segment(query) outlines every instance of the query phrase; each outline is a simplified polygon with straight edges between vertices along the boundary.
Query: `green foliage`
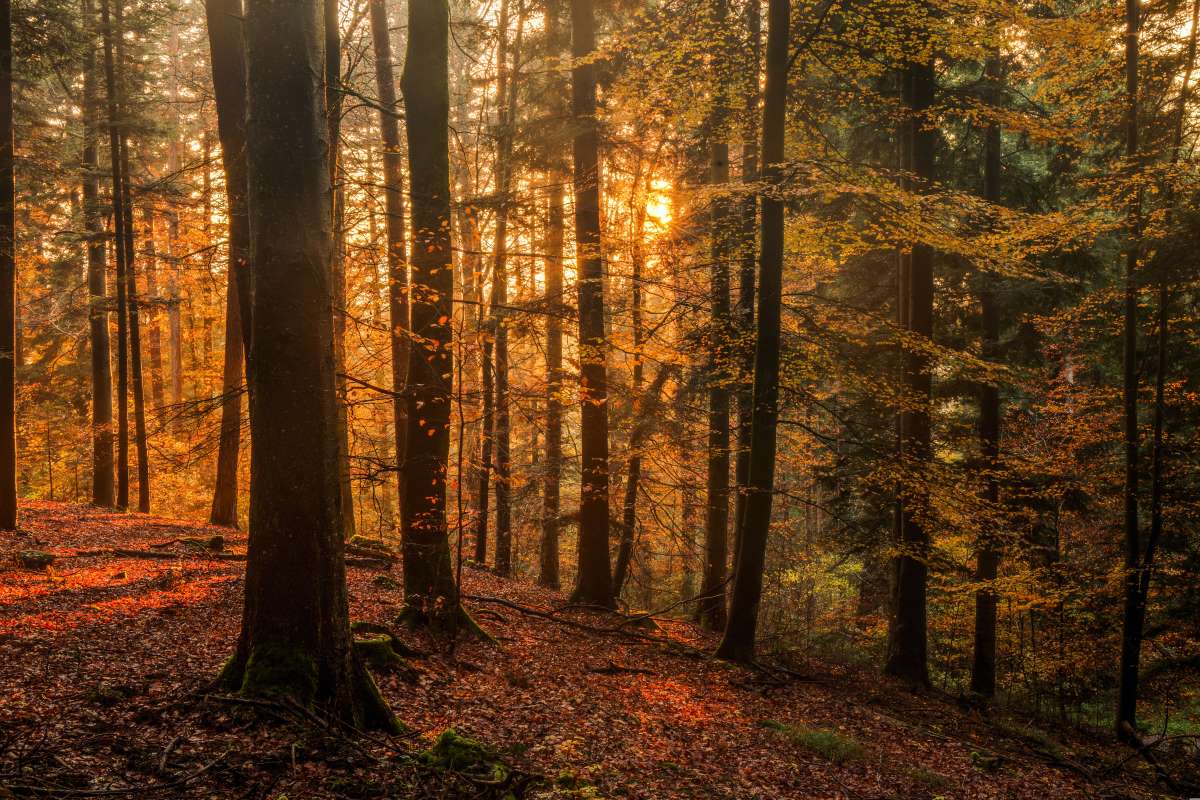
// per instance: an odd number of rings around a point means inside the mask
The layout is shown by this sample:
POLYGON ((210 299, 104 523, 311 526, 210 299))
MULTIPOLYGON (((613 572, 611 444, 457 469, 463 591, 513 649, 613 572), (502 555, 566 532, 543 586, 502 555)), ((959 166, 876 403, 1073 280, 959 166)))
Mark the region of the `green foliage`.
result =
POLYGON ((511 771, 490 748, 476 740, 460 735, 452 728, 446 728, 433 745, 419 754, 418 759, 425 766, 442 770, 466 773, 485 778, 496 783, 502 783, 510 776, 511 771))
POLYGON ((862 759, 866 754, 866 750, 862 744, 852 738, 829 729, 819 729, 793 725, 771 720, 764 720, 759 725, 785 738, 789 741, 839 766, 862 759))

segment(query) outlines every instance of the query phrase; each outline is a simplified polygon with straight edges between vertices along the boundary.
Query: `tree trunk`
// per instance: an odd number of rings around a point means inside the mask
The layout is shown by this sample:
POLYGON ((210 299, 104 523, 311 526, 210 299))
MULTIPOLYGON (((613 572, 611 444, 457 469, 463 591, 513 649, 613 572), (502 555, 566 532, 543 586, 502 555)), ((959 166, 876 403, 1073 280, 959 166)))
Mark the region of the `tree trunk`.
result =
POLYGON ((517 28, 511 55, 513 64, 510 75, 508 44, 508 0, 501 0, 499 22, 497 95, 499 99, 496 174, 497 205, 491 306, 495 335, 495 458, 496 532, 495 567, 497 575, 510 576, 512 571, 511 487, 511 428, 508 383, 509 359, 507 326, 505 321, 507 300, 507 229, 511 183, 511 167, 521 46, 525 16, 524 0, 518 0, 517 28))
POLYGON ((247 128, 248 194, 254 279, 251 365, 270 365, 270 369, 251 369, 250 409, 252 433, 250 525, 243 625, 236 652, 223 672, 223 683, 244 693, 289 697, 306 706, 318 706, 354 726, 395 728, 395 721, 351 645, 345 577, 337 457, 330 286, 331 210, 322 61, 322 17, 317 0, 256 0, 248 5, 245 21, 247 96, 254 111, 247 128))
POLYGON ((0 530, 15 530, 17 526, 16 380, 17 330, 16 317, 14 136, 13 120, 12 26, 10 0, 0 0, 0 530))
MULTIPOLYGON (((995 526, 985 520, 977 555, 975 581, 981 587, 976 590, 973 659, 971 681, 972 691, 986 698, 994 697, 996 685, 996 630, 997 596, 994 588, 1000 555, 995 537, 995 526)), ((999 501, 998 469, 1001 411, 999 389, 994 383, 985 383, 979 387, 980 414, 979 425, 980 448, 985 474, 984 499, 990 509, 995 509, 999 501)), ((990 362, 998 357, 999 315, 995 293, 995 277, 987 271, 981 275, 980 302, 982 322, 982 357, 990 362)), ((984 200, 993 205, 1000 203, 1001 133, 999 123, 992 119, 985 130, 984 177, 984 200)), ((994 54, 986 62, 985 69, 991 105, 998 112, 1001 101, 999 57, 994 54)))
POLYGON ((572 114, 576 131, 573 144, 573 179, 575 194, 575 226, 578 273, 578 291, 581 417, 580 439, 582 453, 577 583, 572 595, 572 601, 610 608, 613 602, 608 543, 609 505, 607 377, 607 344, 605 340, 603 263, 600 222, 600 186, 595 65, 592 56, 595 49, 595 28, 593 0, 571 0, 572 44, 572 114))
POLYGON ((241 400, 244 356, 249 350, 249 308, 250 304, 249 221, 247 205, 246 123, 245 116, 246 76, 241 0, 206 0, 205 6, 211 57, 228 208, 229 267, 227 276, 225 338, 222 390, 222 408, 216 478, 210 517, 211 524, 237 527, 238 480, 241 422, 241 400))
MULTIPOLYGON (((752 422, 747 493, 743 516, 739 523, 739 555, 726 628, 716 654, 723 659, 744 662, 753 660, 771 511, 775 464, 784 233, 784 203, 774 192, 761 197, 761 245, 752 422)), ((763 177, 768 183, 777 184, 781 176, 786 115, 790 0, 769 0, 767 53, 762 132, 763 177)))
POLYGON ((97 92, 96 62, 94 38, 95 12, 91 0, 83 0, 84 30, 89 34, 84 53, 84 72, 83 219, 87 236, 86 247, 89 300, 89 333, 91 364, 93 465, 92 504, 101 507, 112 507, 115 502, 114 476, 112 387, 105 246, 99 195, 98 123, 100 110, 97 92))
MULTIPOLYGON (((126 275, 127 284, 130 375, 134 407, 135 439, 138 461, 137 465, 138 487, 138 512, 150 513, 150 476, 141 351, 140 322, 140 307, 137 287, 132 192, 127 137, 122 130, 120 145, 121 170, 123 174, 124 235, 126 252, 128 256, 126 275)), ((122 30, 120 13, 121 7, 119 1, 116 5, 115 23, 118 32, 122 30)), ((118 37, 117 44, 118 65, 124 65, 121 42, 124 37, 118 37)))
POLYGON ((462 610, 451 564, 446 515, 446 493, 453 369, 452 332, 452 294, 454 287, 450 233, 451 213, 448 144, 448 57, 449 9, 446 0, 410 0, 408 12, 408 44, 401 86, 405 104, 409 164, 412 235, 410 320, 416 346, 410 349, 407 402, 408 448, 402 486, 402 542, 407 616, 414 621, 438 619, 454 626, 468 619, 462 610))
MULTIPOLYGON (((742 202, 742 232, 737 305, 735 311, 740 359, 737 392, 737 452, 735 463, 734 539, 732 549, 732 574, 736 574, 740 544, 738 539, 748 490, 750 445, 753 398, 755 269, 757 257, 757 225, 758 195, 754 192, 748 192, 742 202)), ((757 123, 760 94, 758 74, 761 57, 761 15, 759 2, 749 2, 747 6, 747 27, 750 35, 751 69, 745 97, 747 128, 742 148, 742 183, 749 184, 758 180, 758 162, 757 123)))
MULTIPOLYGON (((711 204, 709 224, 711 256, 709 366, 706 519, 705 532, 705 562, 698 611, 702 624, 711 631, 724 630, 726 619, 725 592, 728 545, 730 442, 730 376, 734 362, 730 349, 733 338, 730 301, 730 271, 729 267, 732 211, 730 202, 721 195, 729 181, 729 145, 724 139, 729 113, 724 71, 728 64, 731 49, 722 41, 717 66, 718 74, 711 120, 708 181, 718 194, 711 204)), ((726 0, 716 0, 715 30, 724 31, 728 12, 726 0)))
POLYGON ((146 294, 149 299, 147 306, 148 342, 150 365, 151 399, 152 407, 162 413, 164 402, 164 391, 162 369, 161 334, 158 324, 158 302, 157 281, 158 257, 155 238, 155 223, 153 206, 143 205, 144 242, 146 262, 146 294))
POLYGON ((482 566, 486 565, 489 519, 490 491, 490 478, 492 466, 493 440, 495 417, 494 413, 493 346, 493 335, 489 325, 481 320, 480 335, 482 340, 481 383, 482 410, 480 428, 480 452, 477 477, 477 498, 475 543, 475 561, 482 566))
POLYGON ((116 79, 114 44, 115 35, 109 0, 101 0, 107 119, 109 133, 114 253, 116 266, 118 361, 118 428, 117 489, 116 506, 121 509, 128 508, 128 373, 127 259, 125 228, 124 184, 121 166, 121 136, 119 127, 120 95, 116 79))
MULTIPOLYGON (((900 419, 900 465, 905 474, 897 505, 898 556, 895 563, 896 575, 885 672, 921 686, 929 684, 927 664, 926 588, 929 539, 924 523, 928 509, 928 491, 923 484, 931 455, 931 366, 929 353, 921 347, 904 351, 904 383, 908 392, 921 406, 903 410, 900 419)), ((903 98, 908 111, 904 170, 913 178, 905 180, 908 191, 921 191, 932 178, 934 134, 924 117, 933 100, 934 76, 932 63, 908 64, 903 79, 903 98)), ((932 250, 926 243, 914 243, 905 258, 904 305, 908 332, 925 341, 931 340, 933 295, 932 250)))
POLYGON ((384 188, 385 200, 391 357, 392 371, 395 463, 399 482, 405 463, 407 424, 404 394, 410 357, 407 259, 404 224, 402 157, 390 33, 386 0, 370 0, 370 21, 374 52, 377 95, 379 99, 379 122, 383 146, 384 188))

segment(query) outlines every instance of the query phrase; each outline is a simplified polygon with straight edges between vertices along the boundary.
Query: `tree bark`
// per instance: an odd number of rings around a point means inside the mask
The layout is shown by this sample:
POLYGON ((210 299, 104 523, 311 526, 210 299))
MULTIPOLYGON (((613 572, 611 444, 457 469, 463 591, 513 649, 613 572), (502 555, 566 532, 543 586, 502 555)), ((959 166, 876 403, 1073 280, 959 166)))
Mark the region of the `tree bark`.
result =
POLYGON ((222 406, 216 480, 210 515, 211 524, 237 527, 238 480, 241 422, 241 399, 244 355, 249 352, 250 306, 249 220, 247 205, 246 122, 246 72, 241 0, 206 0, 205 7, 211 56, 218 122, 227 197, 229 264, 226 291, 225 347, 222 386, 222 406))
POLYGON ((600 222, 600 186, 596 88, 596 69, 592 58, 595 48, 594 0, 571 0, 572 46, 572 112, 576 132, 573 144, 573 172, 578 283, 581 419, 580 433, 582 456, 577 580, 572 601, 610 608, 613 604, 612 585, 608 547, 609 503, 607 377, 607 344, 605 340, 603 262, 600 222))
POLYGON ((386 0, 370 0, 370 20, 375 62, 376 86, 380 106, 379 119, 383 148, 384 183, 388 277, 388 292, 392 370, 395 464, 399 482, 405 465, 407 425, 404 393, 406 386, 410 355, 408 294, 409 290, 404 219, 402 157, 392 52, 386 0))
POLYGON ((16 400, 16 363, 17 335, 16 312, 14 137, 13 122, 12 24, 10 0, 0 0, 0 530, 15 530, 18 522, 17 501, 16 400))
POLYGON ((107 120, 109 134, 114 253, 116 265, 117 325, 118 349, 118 378, 117 487, 116 506, 122 510, 128 507, 129 474, 128 469, 128 363, 127 268, 128 254, 126 250, 125 226, 124 183, 121 165, 121 137, 119 125, 120 101, 120 90, 116 80, 113 20, 109 0, 101 0, 107 120))
POLYGON ((84 109, 83 184, 82 188, 89 298, 89 333, 91 364, 93 467, 92 504, 101 507, 111 507, 115 504, 111 359, 107 297, 106 257, 99 193, 98 125, 100 108, 97 91, 96 58, 94 37, 95 13, 91 0, 83 0, 84 29, 89 37, 84 52, 84 109))
MULTIPOLYGON (((134 408, 135 440, 138 461, 137 465, 138 487, 138 512, 150 513, 150 476, 141 350, 140 319, 140 307, 137 283, 131 178, 127 136, 122 130, 120 145, 121 170, 123 174, 124 237, 127 256, 126 280, 127 284, 130 375, 134 408)), ((118 31, 122 30, 120 14, 121 6, 118 1, 114 21, 118 31)), ((121 42, 123 38, 119 37, 117 43, 118 65, 124 65, 121 42)))
POLYGON ((356 727, 395 728, 395 721, 353 649, 348 614, 337 458, 330 280, 332 202, 329 179, 323 78, 322 15, 318 0, 250 0, 245 18, 247 96, 254 111, 247 125, 248 197, 254 277, 250 404, 252 439, 249 538, 243 625, 236 652, 224 670, 222 682, 245 693, 289 697, 306 706, 316 706, 356 727))
MULTIPOLYGON (((996 685, 996 629, 997 597, 994 585, 997 575, 1000 554, 995 539, 995 526, 985 519, 977 554, 975 581, 981 587, 976 590, 973 659, 971 681, 972 691, 986 698, 994 697, 996 685)), ((984 383, 979 388, 980 417, 979 422, 980 449, 985 472, 983 497, 989 508, 995 509, 999 501, 999 483, 998 479, 1001 408, 999 389, 994 383, 984 383)), ((980 277, 980 305, 982 321, 982 357, 990 362, 998 357, 999 319, 993 275, 985 271, 980 277)), ((1000 203, 1001 133, 999 123, 992 119, 985 130, 984 155, 984 200, 993 205, 1000 203)), ((1000 102, 1000 65, 998 55, 992 54, 985 66, 989 98, 994 109, 998 111, 1000 102)))
MULTIPOLYGON (((905 474, 897 505, 898 556, 895 565, 896 575, 885 672, 917 685, 928 685, 926 584, 929 537, 925 525, 928 512, 928 496, 924 474, 931 457, 931 363, 928 351, 920 348, 905 350, 903 381, 911 400, 920 406, 905 409, 900 416, 899 461, 905 474)), ((907 110, 904 163, 908 191, 921 191, 932 177, 934 136, 924 117, 933 100, 934 76, 932 63, 911 63, 905 69, 902 93, 907 110)), ((932 248, 918 241, 904 257, 904 306, 908 332, 926 341, 931 340, 933 295, 932 248)))
MULTIPOLYGON (((774 192, 761 197, 761 244, 752 421, 747 492, 743 516, 739 522, 739 554, 728 618, 723 638, 715 654, 720 658, 744 663, 753 660, 774 486, 784 241, 784 203, 774 192)), ((763 177, 767 183, 777 184, 781 177, 786 117, 790 0, 769 0, 765 87, 762 128, 763 177)))
POLYGON ((153 207, 148 204, 142 206, 144 231, 144 244, 146 263, 146 294, 149 299, 147 306, 148 346, 150 365, 151 405, 161 413, 164 405, 164 390, 162 368, 161 333, 158 324, 158 304, 157 280, 158 258, 155 237, 155 217, 153 207))
POLYGON ((405 104, 409 166, 412 239, 410 316, 415 345, 410 350, 407 402, 408 448, 402 486, 402 542, 407 616, 414 621, 444 620, 452 627, 469 620, 461 606, 451 562, 446 515, 446 492, 453 371, 452 322, 453 267, 450 236, 451 212, 448 146, 448 57, 449 9, 446 0, 410 0, 408 12, 408 44, 401 86, 405 104))

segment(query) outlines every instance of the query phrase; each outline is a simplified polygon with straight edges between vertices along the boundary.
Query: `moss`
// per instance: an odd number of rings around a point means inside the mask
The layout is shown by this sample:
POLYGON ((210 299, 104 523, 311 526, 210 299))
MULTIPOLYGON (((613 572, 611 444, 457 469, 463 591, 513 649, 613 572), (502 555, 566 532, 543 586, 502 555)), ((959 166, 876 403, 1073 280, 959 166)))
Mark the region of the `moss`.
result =
POLYGON ((371 667, 377 670, 387 672, 396 672, 410 674, 414 672, 409 664, 395 650, 392 645, 392 638, 386 634, 369 638, 357 639, 353 640, 353 647, 363 661, 371 667))
POLYGON ((791 725, 771 720, 763 720, 760 725, 784 737, 807 750, 839 766, 863 758, 866 751, 862 744, 852 738, 827 729, 817 729, 791 725))
POLYGON ((245 665, 240 690, 246 694, 269 696, 289 696, 307 705, 316 696, 318 684, 318 668, 312 657, 298 648, 275 644, 255 646, 251 651, 245 665))
POLYGON ((947 788, 951 783, 950 779, 940 773, 921 767, 910 767, 903 770, 904 774, 912 781, 930 790, 937 790, 947 788))
POLYGON ((481 627, 461 604, 450 614, 443 613, 429 614, 420 606, 410 602, 401 610, 396 623, 411 629, 427 628, 437 632, 453 634, 463 631, 489 644, 498 645, 497 640, 481 627))
POLYGON ((372 583, 375 587, 388 590, 399 590, 402 586, 397 580, 386 574, 379 574, 372 579, 372 583))
POLYGON ((496 755, 492 750, 476 740, 460 735, 452 728, 447 728, 438 738, 434 745, 419 754, 418 759, 425 766, 437 769, 471 774, 498 783, 506 781, 512 772, 496 755))
POLYGON ((399 735, 407 732, 407 727, 397 719, 381 693, 373 677, 367 669, 360 668, 356 684, 356 702, 360 726, 365 729, 385 731, 389 733, 399 735))
POLYGON ((16 562, 21 568, 33 570, 43 570, 50 566, 55 560, 55 556, 51 553, 38 550, 23 550, 15 553, 15 558, 16 562))

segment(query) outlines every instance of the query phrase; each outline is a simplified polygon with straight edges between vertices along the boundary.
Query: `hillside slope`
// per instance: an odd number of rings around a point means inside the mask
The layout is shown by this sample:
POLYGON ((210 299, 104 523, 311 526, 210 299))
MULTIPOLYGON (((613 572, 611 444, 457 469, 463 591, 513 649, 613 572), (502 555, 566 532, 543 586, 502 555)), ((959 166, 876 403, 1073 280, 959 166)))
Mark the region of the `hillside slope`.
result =
MULTIPOLYGON (((192 523, 35 502, 23 510, 24 537, 6 544, 0 575, 0 784, 14 795, 249 798, 422 797, 829 798, 968 798, 1167 797, 1147 784, 1141 763, 1114 746, 1075 737, 1066 742, 1009 721, 997 724, 934 695, 916 695, 873 675, 816 665, 786 673, 738 669, 701 657, 714 642, 684 622, 664 622, 659 632, 648 632, 609 617, 562 610, 563 595, 468 568, 463 581, 476 617, 498 639, 498 646, 471 640, 452 645, 400 632, 407 643, 430 654, 411 661, 414 671, 377 675, 382 692, 412 731, 405 737, 355 739, 293 709, 202 692, 232 649, 240 620, 241 562, 216 558, 200 544, 223 533, 226 554, 244 552, 244 536, 192 523), (487 744, 507 766, 456 763, 457 772, 438 771, 446 759, 410 759, 448 728, 487 744), (47 570, 16 569, 12 554, 29 548, 53 552, 58 558, 47 570), (148 552, 179 555, 177 559, 140 557, 148 552)), ((352 619, 391 624, 400 606, 398 565, 390 570, 350 568, 352 619)))

